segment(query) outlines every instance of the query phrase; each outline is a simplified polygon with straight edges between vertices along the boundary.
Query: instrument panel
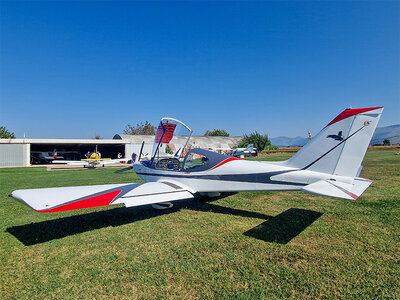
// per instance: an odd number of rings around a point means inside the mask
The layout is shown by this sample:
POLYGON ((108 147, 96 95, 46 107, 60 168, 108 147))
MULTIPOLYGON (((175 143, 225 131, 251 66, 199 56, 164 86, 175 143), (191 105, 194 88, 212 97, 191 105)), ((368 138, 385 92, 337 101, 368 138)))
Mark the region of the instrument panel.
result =
POLYGON ((160 159, 156 164, 156 169, 168 170, 172 170, 176 171, 180 170, 180 162, 178 159, 174 158, 167 158, 165 159, 160 159))

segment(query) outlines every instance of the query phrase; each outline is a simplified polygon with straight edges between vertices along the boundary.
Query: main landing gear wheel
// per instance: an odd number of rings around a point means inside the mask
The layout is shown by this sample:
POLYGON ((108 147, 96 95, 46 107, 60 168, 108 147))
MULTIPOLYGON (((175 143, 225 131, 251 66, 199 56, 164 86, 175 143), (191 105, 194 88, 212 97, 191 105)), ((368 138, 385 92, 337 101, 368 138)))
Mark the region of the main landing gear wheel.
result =
POLYGON ((168 209, 173 207, 173 204, 170 202, 161 202, 163 203, 158 203, 152 204, 152 207, 157 210, 161 210, 168 209))
POLYGON ((221 193, 219 192, 201 192, 200 194, 201 196, 205 196, 209 198, 213 198, 221 196, 221 193))

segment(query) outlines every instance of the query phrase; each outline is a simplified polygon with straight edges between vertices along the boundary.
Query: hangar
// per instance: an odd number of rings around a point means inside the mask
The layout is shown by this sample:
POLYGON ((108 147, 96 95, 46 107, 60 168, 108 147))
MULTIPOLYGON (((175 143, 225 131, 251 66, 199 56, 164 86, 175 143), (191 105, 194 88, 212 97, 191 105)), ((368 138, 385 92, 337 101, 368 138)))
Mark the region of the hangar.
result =
POLYGON ((0 167, 26 167, 35 164, 39 164, 50 163, 44 159, 45 154, 52 156, 52 153, 57 152, 59 156, 65 159, 76 160, 80 160, 87 151, 94 151, 96 148, 101 152, 103 157, 117 157, 118 153, 123 153, 125 150, 125 144, 123 141, 109 140, 83 139, 0 139, 0 167))
MULTIPOLYGON (((46 153, 51 156, 56 152, 60 158, 68 160, 78 160, 82 159, 87 151, 93 151, 98 150, 104 158, 117 158, 119 152, 126 157, 131 157, 132 153, 139 153, 143 141, 144 145, 143 154, 151 153, 155 136, 149 135, 121 135, 117 134, 111 139, 0 139, 0 167, 27 167, 34 164, 45 164, 49 162, 42 158, 46 153)), ((192 136, 190 140, 190 148, 232 148, 240 141, 241 137, 222 137, 200 136, 192 136)), ((181 137, 174 137, 170 144, 172 151, 175 151, 182 147, 187 138, 181 137)), ((160 149, 162 152, 166 149, 160 149)))

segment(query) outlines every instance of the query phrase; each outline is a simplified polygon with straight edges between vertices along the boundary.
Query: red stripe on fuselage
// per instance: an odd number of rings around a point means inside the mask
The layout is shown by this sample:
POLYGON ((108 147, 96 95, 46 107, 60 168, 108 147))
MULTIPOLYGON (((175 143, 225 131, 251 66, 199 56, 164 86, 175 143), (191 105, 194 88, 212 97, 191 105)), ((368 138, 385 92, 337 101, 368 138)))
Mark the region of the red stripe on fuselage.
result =
POLYGON ((330 122, 325 128, 335 123, 350 117, 358 114, 373 110, 378 109, 383 107, 370 107, 372 108, 367 108, 351 109, 347 109, 345 110, 330 122))
POLYGON ((223 161, 212 168, 210 169, 212 170, 221 166, 231 161, 236 160, 241 160, 240 158, 232 157, 230 158, 229 158, 223 161))
POLYGON ((122 190, 116 190, 118 191, 113 191, 108 193, 84 199, 63 205, 55 208, 37 211, 40 212, 55 212, 71 210, 80 209, 91 207, 105 206, 110 204, 117 196, 121 191, 122 190))

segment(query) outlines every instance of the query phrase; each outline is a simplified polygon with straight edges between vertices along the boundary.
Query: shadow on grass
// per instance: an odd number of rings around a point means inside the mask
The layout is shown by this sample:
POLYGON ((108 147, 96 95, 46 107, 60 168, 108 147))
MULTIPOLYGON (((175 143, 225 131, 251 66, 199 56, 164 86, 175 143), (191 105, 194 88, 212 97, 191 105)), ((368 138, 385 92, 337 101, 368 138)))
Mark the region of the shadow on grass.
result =
POLYGON ((270 242, 286 244, 298 235, 320 217, 322 213, 314 211, 295 208, 291 208, 274 217, 273 217, 244 233, 244 235, 270 242))
POLYGON ((122 207, 99 212, 90 213, 23 225, 7 228, 7 232, 13 235, 26 246, 30 246, 73 235, 111 226, 115 227, 131 223, 138 221, 176 212, 183 208, 200 211, 242 216, 242 217, 263 219, 267 221, 244 233, 247 236, 267 241, 285 244, 295 237, 322 215, 323 213, 307 210, 292 208, 274 217, 259 213, 238 209, 224 207, 207 202, 196 200, 175 202, 173 208, 161 211, 157 211, 148 206, 129 208, 122 207))

